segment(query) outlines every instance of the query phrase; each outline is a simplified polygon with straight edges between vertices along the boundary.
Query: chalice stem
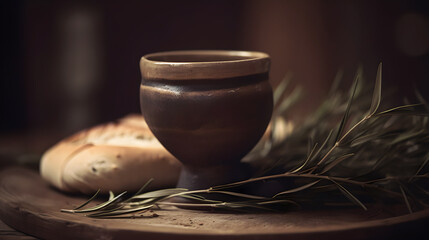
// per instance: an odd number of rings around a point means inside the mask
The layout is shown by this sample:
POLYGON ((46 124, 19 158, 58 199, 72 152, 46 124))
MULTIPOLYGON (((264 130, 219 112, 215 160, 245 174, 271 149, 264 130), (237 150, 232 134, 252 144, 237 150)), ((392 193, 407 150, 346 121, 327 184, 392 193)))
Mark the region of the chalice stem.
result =
POLYGON ((243 163, 237 162, 237 163, 212 166, 191 166, 187 165, 182 168, 181 172, 177 186, 179 188, 186 188, 190 190, 204 189, 215 186, 243 180, 250 178, 250 171, 249 166, 243 163))

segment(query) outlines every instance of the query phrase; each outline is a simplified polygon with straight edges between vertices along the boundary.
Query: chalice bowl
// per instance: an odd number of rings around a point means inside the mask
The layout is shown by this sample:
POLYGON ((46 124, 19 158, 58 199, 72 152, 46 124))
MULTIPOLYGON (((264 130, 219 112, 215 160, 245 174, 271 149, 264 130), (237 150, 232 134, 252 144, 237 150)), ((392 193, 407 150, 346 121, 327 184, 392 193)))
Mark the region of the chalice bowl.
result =
POLYGON ((213 50, 211 51, 179 51, 163 52, 146 55, 141 58, 140 67, 142 78, 140 89, 140 104, 142 113, 145 118, 150 129, 163 146, 183 164, 177 187, 194 190, 241 180, 249 177, 240 160, 253 148, 262 136, 271 118, 273 107, 273 95, 269 80, 270 59, 268 55, 260 52, 240 51, 227 51, 213 50))

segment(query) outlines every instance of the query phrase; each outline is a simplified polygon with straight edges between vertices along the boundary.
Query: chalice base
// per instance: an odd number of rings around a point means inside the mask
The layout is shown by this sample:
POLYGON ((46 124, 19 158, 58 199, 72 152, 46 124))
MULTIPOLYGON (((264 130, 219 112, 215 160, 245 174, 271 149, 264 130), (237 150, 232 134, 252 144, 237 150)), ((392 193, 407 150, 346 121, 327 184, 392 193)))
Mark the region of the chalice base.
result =
POLYGON ((247 164, 242 163, 238 162, 239 163, 210 166, 183 166, 179 179, 177 186, 179 188, 185 188, 191 190, 207 189, 214 186, 221 185, 238 181, 244 180, 250 178, 251 173, 250 168, 247 164))

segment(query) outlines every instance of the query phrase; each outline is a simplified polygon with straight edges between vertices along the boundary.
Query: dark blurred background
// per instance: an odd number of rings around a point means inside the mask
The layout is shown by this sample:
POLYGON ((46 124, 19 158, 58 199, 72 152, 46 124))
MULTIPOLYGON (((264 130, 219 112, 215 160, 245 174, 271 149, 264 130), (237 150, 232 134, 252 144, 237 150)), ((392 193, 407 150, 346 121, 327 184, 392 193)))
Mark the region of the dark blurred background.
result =
POLYGON ((139 88, 140 76, 138 64, 142 55, 159 51, 191 49, 223 49, 264 51, 272 56, 271 81, 275 87, 286 73, 293 73, 293 85, 302 85, 307 93, 296 115, 311 110, 327 92, 338 70, 344 70, 344 81, 351 82, 358 66, 363 66, 365 78, 371 83, 375 78, 377 65, 382 60, 384 87, 397 85, 404 95, 410 94, 416 86, 427 98, 429 94, 429 1, 339 1, 263 0, 235 0, 127 1, 71 1, 17 0, 1 2, 1 74, 0 107, 0 137, 3 151, 10 149, 8 144, 21 141, 25 151, 29 148, 45 149, 60 139, 81 129, 118 118, 133 112, 139 112, 139 88))

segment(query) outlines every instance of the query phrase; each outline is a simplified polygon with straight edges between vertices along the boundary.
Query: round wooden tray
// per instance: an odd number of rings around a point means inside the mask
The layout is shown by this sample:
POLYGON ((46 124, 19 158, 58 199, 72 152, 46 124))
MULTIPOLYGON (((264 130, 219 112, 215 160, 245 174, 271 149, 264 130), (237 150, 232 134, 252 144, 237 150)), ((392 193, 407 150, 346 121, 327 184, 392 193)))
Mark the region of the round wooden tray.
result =
POLYGON ((21 168, 9 168, 0 172, 0 217, 5 223, 18 230, 39 238, 48 239, 190 239, 349 239, 396 239, 402 237, 408 239, 428 235, 429 209, 424 210, 410 214, 405 213, 402 207, 385 206, 371 207, 367 212, 359 208, 335 210, 305 211, 294 211, 283 213, 265 213, 253 214, 241 213, 209 212, 171 208, 164 208, 147 212, 136 218, 95 219, 79 215, 60 212, 62 208, 72 208, 85 201, 88 197, 68 195, 51 188, 39 175, 37 171, 21 168))

